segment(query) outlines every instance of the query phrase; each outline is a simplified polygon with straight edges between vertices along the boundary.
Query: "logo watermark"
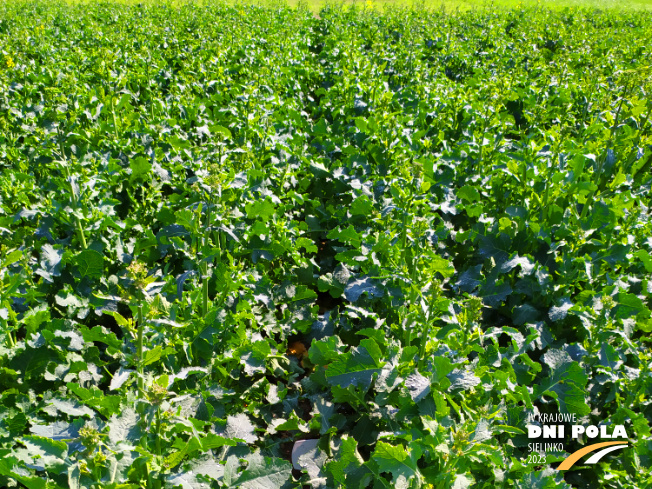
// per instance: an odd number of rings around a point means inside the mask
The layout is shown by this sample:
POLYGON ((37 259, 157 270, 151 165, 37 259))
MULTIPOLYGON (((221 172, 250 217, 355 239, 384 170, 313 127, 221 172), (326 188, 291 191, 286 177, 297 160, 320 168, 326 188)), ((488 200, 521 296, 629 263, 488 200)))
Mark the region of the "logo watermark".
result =
POLYGON ((546 455, 549 454, 560 457, 567 453, 566 446, 567 442, 578 443, 582 440, 590 440, 596 442, 584 446, 580 449, 575 451, 562 460, 556 470, 568 470, 587 455, 593 453, 588 459, 584 460, 584 464, 596 464, 607 454, 628 446, 628 436, 624 425, 602 424, 598 425, 582 424, 578 421, 576 415, 571 413, 529 413, 526 420, 527 438, 532 441, 528 444, 529 453, 528 463, 541 464, 546 463, 546 455))

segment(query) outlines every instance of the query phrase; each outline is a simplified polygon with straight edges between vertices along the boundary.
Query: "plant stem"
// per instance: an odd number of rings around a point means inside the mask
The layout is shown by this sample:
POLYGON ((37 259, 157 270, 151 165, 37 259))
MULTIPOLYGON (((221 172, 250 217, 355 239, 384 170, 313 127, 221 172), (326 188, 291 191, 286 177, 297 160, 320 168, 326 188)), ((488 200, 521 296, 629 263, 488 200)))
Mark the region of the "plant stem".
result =
POLYGON ((202 271, 202 314, 205 318, 208 310, 208 265, 206 261, 204 261, 201 267, 202 271))
POLYGON ((161 454, 161 442, 160 438, 161 426, 161 411, 160 406, 161 405, 157 406, 156 417, 156 454, 160 456, 161 454))
POLYGON ((406 205, 403 210, 402 223, 402 227, 401 232, 402 230, 401 244, 402 260, 402 264, 404 267, 407 263, 407 214, 411 205, 411 198, 406 203, 406 205))
MULTIPOLYGON (((71 199, 74 207, 76 211, 78 207, 78 197, 75 190, 68 166, 68 162, 65 153, 62 141, 60 139, 60 149, 62 158, 64 163, 65 175, 69 183, 71 192, 71 199)), ((87 249, 87 244, 81 222, 76 214, 73 213, 75 224, 81 243, 83 250, 87 249)))
MULTIPOLYGON (((409 346, 411 343, 412 329, 409 325, 405 324, 408 326, 407 335, 406 339, 405 346, 409 346)), ((401 325, 406 322, 409 315, 409 311, 407 307, 404 306, 405 315, 402 319, 400 315, 399 316, 399 320, 401 325)))
MULTIPOLYGON (((205 317, 208 311, 209 292, 208 263, 208 253, 205 254, 207 255, 203 257, 203 263, 201 267, 202 279, 202 315, 205 317)), ((212 199, 209 194, 206 205, 206 222, 205 231, 203 237, 203 249, 208 250, 211 222, 211 209, 212 199)))
POLYGON ((87 249, 87 243, 84 234, 83 228, 81 222, 77 216, 74 216, 77 230, 78 231, 82 247, 83 250, 87 249))
MULTIPOLYGON (((433 322, 433 318, 432 318, 435 301, 437 296, 434 290, 433 294, 429 305, 427 321, 425 323, 420 343, 419 359, 419 363, 423 366, 425 362, 425 352, 430 332, 433 322)), ((434 284, 430 286, 434 287, 434 284)))
POLYGON ((118 128, 115 111, 114 97, 112 95, 111 100, 111 105, 112 115, 114 126, 114 132, 117 140, 119 140, 118 128))
POLYGON ((138 322, 137 326, 138 330, 137 344, 138 354, 138 368, 137 366, 138 374, 138 384, 139 390, 144 391, 144 381, 143 377, 144 365, 144 358, 143 337, 144 327, 143 310, 142 303, 139 303, 138 308, 138 316, 137 320, 138 322))
POLYGON ((14 348, 16 345, 12 335, 12 332, 9 327, 9 323, 7 321, 3 321, 4 323, 4 330, 7 331, 7 335, 9 346, 10 348, 14 348))

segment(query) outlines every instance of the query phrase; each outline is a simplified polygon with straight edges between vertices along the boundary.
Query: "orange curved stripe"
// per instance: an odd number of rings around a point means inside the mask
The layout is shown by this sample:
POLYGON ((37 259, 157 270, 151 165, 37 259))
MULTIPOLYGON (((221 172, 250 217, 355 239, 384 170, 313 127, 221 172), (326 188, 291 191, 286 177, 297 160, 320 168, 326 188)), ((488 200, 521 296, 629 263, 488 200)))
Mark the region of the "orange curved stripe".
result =
POLYGON ((584 447, 568 456, 557 468, 557 470, 567 470, 571 468, 577 461, 585 455, 601 448, 618 444, 627 444, 627 442, 619 441, 612 442, 605 442, 594 444, 584 447))

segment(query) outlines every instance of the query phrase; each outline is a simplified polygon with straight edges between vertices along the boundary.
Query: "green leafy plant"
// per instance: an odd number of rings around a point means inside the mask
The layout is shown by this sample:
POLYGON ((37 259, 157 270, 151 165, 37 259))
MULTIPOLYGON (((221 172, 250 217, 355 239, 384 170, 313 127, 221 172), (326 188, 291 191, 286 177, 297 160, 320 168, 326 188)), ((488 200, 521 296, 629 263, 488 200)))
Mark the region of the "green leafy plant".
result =
MULTIPOLYGON (((71 3, 39 0, 2 3, 0 12, 0 486, 51 488, 437 488, 552 487, 637 489, 650 486, 650 360, 652 246, 649 210, 651 137, 649 68, 650 14, 644 11, 530 8, 453 10, 327 4, 315 15, 306 6, 227 4, 216 2, 71 3), (530 457, 528 414, 575 414, 582 423, 626 426, 629 447, 592 465, 554 471, 567 452, 530 457)), ((563 449, 570 453, 583 444, 570 440, 563 449)))

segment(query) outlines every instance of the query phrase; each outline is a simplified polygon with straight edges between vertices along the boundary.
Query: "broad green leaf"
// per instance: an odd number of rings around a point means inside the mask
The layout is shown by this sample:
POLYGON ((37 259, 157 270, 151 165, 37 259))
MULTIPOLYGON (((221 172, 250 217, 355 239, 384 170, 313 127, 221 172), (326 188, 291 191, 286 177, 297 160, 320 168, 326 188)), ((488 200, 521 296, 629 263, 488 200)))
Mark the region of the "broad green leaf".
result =
POLYGON ((395 484, 402 476, 407 481, 419 476, 419 472, 416 464, 404 447, 400 445, 395 446, 379 440, 372 455, 372 459, 377 463, 381 472, 386 472, 391 473, 395 484))
POLYGON ((515 435, 521 435, 526 433, 527 432, 522 429, 517 427, 505 425, 493 425, 494 430, 498 432, 503 432, 515 435))
POLYGON ((264 457, 257 452, 247 458, 248 464, 246 468, 229 487, 235 489, 280 489, 287 484, 291 477, 292 467, 290 463, 278 458, 274 458, 264 457))
POLYGON ((373 210, 373 202, 366 195, 362 195, 353 201, 350 207, 350 211, 352 215, 369 216, 373 210))
POLYGON ((19 482, 29 489, 44 489, 47 487, 47 483, 46 479, 38 476, 32 476, 19 468, 18 461, 15 457, 4 456, 0 458, 0 474, 6 477, 9 477, 19 482))
POLYGON ((456 193, 459 198, 467 201, 471 203, 481 200, 481 196, 476 188, 468 185, 466 185, 458 189, 456 193))
MULTIPOLYGON (((225 446, 235 446, 237 441, 231 440, 215 434, 209 433, 201 439, 201 450, 206 451, 225 446)), ((231 438, 238 438, 236 435, 231 438)))
POLYGON ((616 298, 617 304, 615 311, 615 316, 619 318, 627 318, 633 316, 639 316, 643 319, 647 319, 650 318, 650 312, 645 303, 640 298, 633 294, 627 293, 619 293, 616 298))
POLYGON ((455 284, 456 288, 457 287, 464 292, 470 293, 481 284, 482 276, 482 265, 475 265, 477 266, 470 267, 461 274, 455 284))
POLYGON ((455 475, 455 480, 452 486, 452 489, 466 489, 472 486, 473 483, 475 482, 474 479, 466 475, 460 474, 455 475))
POLYGON ((68 447, 65 442, 34 435, 28 435, 23 438, 22 442, 25 446, 30 457, 32 457, 32 463, 37 466, 46 469, 63 464, 68 452, 68 447))
POLYGON ((70 423, 62 421, 57 421, 53 423, 41 425, 34 425, 30 428, 30 432, 40 437, 48 438, 54 440, 70 440, 78 437, 79 430, 84 424, 85 422, 82 418, 70 423))
POLYGON ((307 238, 299 237, 301 238, 297 238, 296 242, 296 246, 299 247, 303 247, 307 253, 314 253, 318 252, 318 248, 317 247, 313 241, 307 238))
POLYGON ((495 279, 494 277, 488 277, 482 286, 479 294, 483 299, 486 304, 492 307, 497 307, 507 299, 507 298, 513 291, 508 281, 495 279))
POLYGON ((365 339, 360 342, 360 347, 355 347, 349 352, 342 354, 329 364, 326 373, 327 381, 332 385, 336 385, 343 388, 352 385, 363 389, 367 389, 371 383, 374 374, 379 374, 384 363, 380 360, 382 355, 381 351, 375 341, 371 339, 365 339))
POLYGON ((361 236, 355 230, 352 225, 350 225, 344 229, 340 228, 337 228, 330 231, 327 236, 330 239, 336 239, 343 243, 356 247, 360 246, 361 240, 361 236))
POLYGON ((109 331, 105 328, 101 326, 96 326, 91 329, 82 328, 82 334, 84 341, 89 342, 98 342, 103 343, 118 350, 122 347, 122 342, 116 337, 115 333, 109 331))
POLYGON ((588 378, 583 368, 570 358, 569 354, 561 350, 549 349, 542 358, 550 370, 550 374, 534 385, 534 397, 539 398, 545 395, 555 399, 559 407, 560 412, 575 414, 579 416, 587 415, 591 410, 586 401, 586 386, 588 378))
POLYGON ((217 481, 221 479, 224 474, 225 466, 221 464, 213 457, 203 457, 198 459, 193 460, 189 467, 186 471, 168 476, 167 483, 171 486, 176 486, 180 485, 183 489, 204 489, 208 486, 207 481, 217 481))
POLYGON ((455 269, 451 263, 447 260, 441 257, 437 256, 433 256, 429 258, 428 266, 432 269, 431 270, 440 274, 445 278, 451 278, 455 273, 455 269))
POLYGON ((159 360, 163 353, 163 346, 158 345, 152 349, 145 352, 143 360, 143 365, 147 366, 159 360))
POLYGON ((15 263, 20 260, 23 256, 23 250, 13 250, 5 255, 2 260, 1 267, 5 268, 15 263))
POLYGON ((357 302, 364 293, 369 298, 382 297, 384 294, 384 290, 380 284, 375 280, 369 277, 351 279, 344 290, 344 295, 347 300, 351 302, 357 302))
POLYGON ((430 392, 430 380, 419 373, 415 371, 415 373, 409 376, 405 381, 405 385, 411 397, 414 402, 418 402, 427 396, 430 392))
POLYGON ((335 335, 336 336, 330 336, 321 340, 313 342, 309 351, 309 357, 311 362, 316 365, 325 365, 339 357, 344 349, 344 344, 339 337, 335 335))
POLYGON ((120 367, 120 369, 114 373, 109 386, 109 390, 115 390, 120 388, 129 378, 133 372, 136 372, 132 369, 125 369, 124 367, 120 367))
POLYGON ((47 404, 49 405, 48 410, 55 410, 60 413, 75 417, 82 416, 94 417, 95 414, 93 410, 81 404, 73 399, 58 398, 50 400, 47 404))
POLYGON ((274 204, 268 199, 260 200, 252 203, 248 203, 245 207, 247 213, 247 217, 251 219, 258 218, 264 221, 268 221, 275 213, 276 208, 274 204))
POLYGON ((634 255, 642 262, 647 272, 652 273, 652 258, 647 250, 638 250, 634 255))
POLYGON ((54 277, 57 277, 61 275, 62 259, 64 254, 64 250, 56 249, 50 244, 44 244, 41 249, 41 262, 40 260, 41 267, 35 272, 49 282, 52 282, 54 277))
POLYGON ((508 273, 517 266, 520 266, 523 274, 526 275, 531 274, 534 269, 534 262, 527 257, 520 257, 517 252, 508 260, 502 263, 499 270, 503 273, 508 273))
POLYGON ((129 328, 131 327, 131 323, 119 313, 116 311, 104 311, 105 314, 110 315, 114 317, 118 325, 122 327, 129 328))
POLYGON ((130 180, 132 181, 141 179, 151 171, 152 165, 150 161, 146 158, 142 156, 137 157, 132 159, 129 164, 131 169, 131 173, 130 180))
POLYGON ((367 120, 361 117, 356 117, 354 120, 356 126, 360 131, 364 133, 368 130, 367 120))
POLYGON ((108 438, 115 447, 120 443, 126 443, 135 446, 139 441, 143 433, 139 424, 139 416, 132 408, 126 408, 121 411, 119 415, 113 415, 108 422, 109 431, 108 432, 108 438))
POLYGON ((564 298, 558 306, 554 306, 550 308, 548 315, 552 321, 559 321, 563 319, 567 316, 569 309, 574 305, 568 298, 564 298))
POLYGON ((217 125, 212 125, 210 128, 213 133, 220 134, 223 138, 228 139, 232 139, 232 135, 231 131, 227 128, 223 126, 217 125))
POLYGON ((324 464, 328 457, 327 453, 321 451, 317 445, 318 440, 302 440, 295 442, 292 453, 292 459, 293 467, 298 470, 305 470, 310 478, 311 483, 313 487, 324 485, 327 481, 325 475, 322 471, 324 464))
POLYGON ((456 369, 448 375, 447 378, 451 383, 449 389, 449 391, 460 389, 465 390, 469 390, 475 387, 481 383, 481 381, 471 370, 465 369, 456 369))
POLYGON ((75 258, 75 262, 82 276, 89 276, 94 278, 98 278, 102 276, 104 267, 104 258, 101 253, 91 249, 86 249, 79 253, 75 258))
POLYGON ((258 438, 255 434, 255 427, 252 423, 247 415, 243 413, 241 413, 234 416, 230 416, 227 418, 227 422, 225 434, 229 438, 241 440, 247 443, 252 443, 256 442, 258 438))

